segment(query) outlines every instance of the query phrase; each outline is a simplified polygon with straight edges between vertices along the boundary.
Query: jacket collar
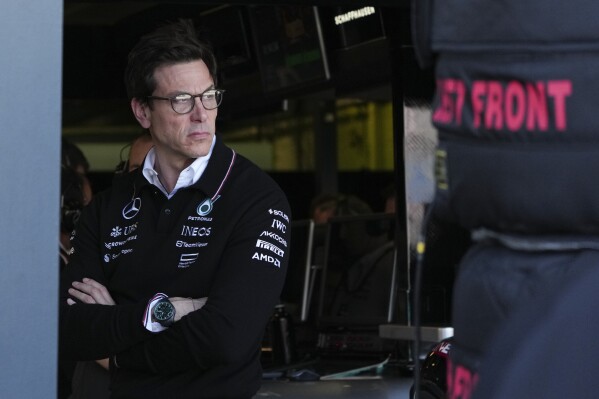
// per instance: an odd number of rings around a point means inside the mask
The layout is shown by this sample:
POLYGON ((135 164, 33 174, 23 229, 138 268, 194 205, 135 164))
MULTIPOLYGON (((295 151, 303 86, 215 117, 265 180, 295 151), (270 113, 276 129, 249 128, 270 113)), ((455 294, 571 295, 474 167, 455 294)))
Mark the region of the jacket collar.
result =
MULTIPOLYGON (((215 142, 212 154, 204 172, 198 181, 189 187, 200 190, 207 196, 214 200, 220 193, 231 171, 236 159, 237 155, 235 151, 225 145, 219 137, 215 142)), ((143 175, 141 167, 131 173, 136 192, 139 192, 146 187, 154 187, 143 175)))

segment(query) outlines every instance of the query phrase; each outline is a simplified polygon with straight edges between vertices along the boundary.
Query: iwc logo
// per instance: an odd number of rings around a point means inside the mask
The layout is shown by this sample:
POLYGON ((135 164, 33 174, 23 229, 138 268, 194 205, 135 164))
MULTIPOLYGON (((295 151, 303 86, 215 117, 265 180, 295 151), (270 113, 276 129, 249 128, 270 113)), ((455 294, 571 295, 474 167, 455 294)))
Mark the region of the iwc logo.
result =
POLYGON ((209 214, 212 210, 213 209, 213 205, 220 197, 220 195, 213 199, 208 198, 206 199, 199 204, 196 210, 197 214, 200 216, 205 216, 209 214))
POLYGON ((130 219, 136 216, 140 210, 141 206, 141 199, 142 198, 139 197, 132 199, 132 201, 125 206, 122 211, 122 216, 126 219, 130 219))

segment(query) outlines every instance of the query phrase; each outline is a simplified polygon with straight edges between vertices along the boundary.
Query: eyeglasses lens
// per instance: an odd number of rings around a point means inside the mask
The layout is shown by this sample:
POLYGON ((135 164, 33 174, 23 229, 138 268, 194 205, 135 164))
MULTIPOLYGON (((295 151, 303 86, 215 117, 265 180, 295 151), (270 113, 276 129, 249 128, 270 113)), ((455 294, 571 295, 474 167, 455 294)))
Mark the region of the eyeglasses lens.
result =
POLYGON ((193 96, 188 94, 183 94, 175 97, 171 99, 171 103, 174 111, 178 113, 183 114, 191 112, 195 105, 195 97, 200 97, 201 102, 205 109, 210 110, 217 108, 220 104, 222 100, 222 91, 217 90, 213 90, 203 93, 200 95, 193 96))

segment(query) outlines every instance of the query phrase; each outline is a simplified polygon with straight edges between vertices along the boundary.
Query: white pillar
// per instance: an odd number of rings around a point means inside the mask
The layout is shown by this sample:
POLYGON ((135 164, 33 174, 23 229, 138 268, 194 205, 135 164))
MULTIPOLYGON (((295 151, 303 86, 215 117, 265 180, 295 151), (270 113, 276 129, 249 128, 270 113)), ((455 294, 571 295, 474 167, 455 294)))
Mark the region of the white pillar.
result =
POLYGON ((56 397, 58 263, 59 169, 61 114, 62 14, 64 5, 58 0, 4 1, 0 15, 0 192, 0 369, 0 395, 4 398, 49 398, 56 397))

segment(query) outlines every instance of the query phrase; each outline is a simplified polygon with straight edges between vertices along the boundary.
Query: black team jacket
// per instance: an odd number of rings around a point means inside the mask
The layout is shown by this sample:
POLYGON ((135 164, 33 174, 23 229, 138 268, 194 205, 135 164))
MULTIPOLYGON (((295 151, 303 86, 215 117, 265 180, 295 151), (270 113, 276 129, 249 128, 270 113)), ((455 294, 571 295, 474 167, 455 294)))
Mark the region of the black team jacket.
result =
POLYGON ((73 239, 74 252, 61 279, 60 345, 62 357, 81 360, 99 359, 115 355, 118 367, 111 363, 111 398, 250 398, 259 388, 261 379, 260 346, 266 324, 278 300, 284 282, 288 260, 290 209, 285 195, 274 181, 256 166, 217 140, 206 170, 196 184, 179 190, 170 200, 142 176, 141 169, 115 178, 112 187, 98 195, 84 211, 73 239), (204 307, 184 317, 164 332, 152 333, 145 329, 142 322, 148 301, 158 292, 172 297, 209 298, 204 307), (68 307, 66 301, 71 283, 86 277, 92 278, 107 286, 117 306, 77 304, 68 307))

